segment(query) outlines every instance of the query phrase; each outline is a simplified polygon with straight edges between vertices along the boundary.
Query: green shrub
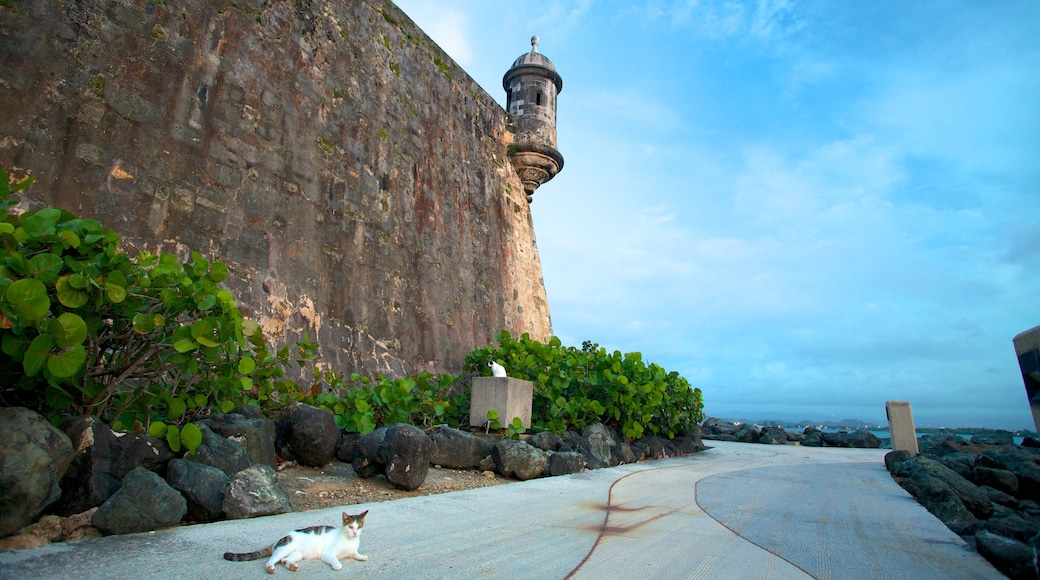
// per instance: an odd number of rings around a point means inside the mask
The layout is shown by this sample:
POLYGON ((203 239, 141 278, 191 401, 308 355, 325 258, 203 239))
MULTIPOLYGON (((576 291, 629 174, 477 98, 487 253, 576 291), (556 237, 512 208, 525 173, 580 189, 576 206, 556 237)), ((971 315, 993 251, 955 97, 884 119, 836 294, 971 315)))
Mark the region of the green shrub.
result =
POLYGON ((552 337, 547 344, 531 339, 526 333, 517 341, 505 330, 495 336, 498 345, 476 349, 466 357, 466 369, 478 373, 486 372, 488 360, 495 360, 506 368, 510 376, 533 381, 535 393, 532 411, 533 431, 551 431, 560 434, 567 430, 581 431, 588 423, 598 421, 613 427, 632 440, 648 434, 671 438, 689 431, 704 419, 701 389, 693 388, 677 372, 667 372, 656 364, 645 365, 640 353, 609 352, 593 343, 586 341, 581 348, 563 347, 558 337, 552 337))
POLYGON ((31 183, 31 178, 13 184, 0 169, 0 363, 0 396, 4 405, 28 406, 56 422, 64 417, 83 414, 101 417, 117 429, 139 425, 142 430, 154 420, 182 423, 203 408, 226 411, 245 400, 243 393, 256 393, 250 375, 266 362, 266 348, 256 323, 242 319, 232 294, 217 285, 227 277, 227 267, 194 253, 184 264, 175 255, 141 252, 131 258, 119 249, 120 236, 93 219, 79 219, 67 211, 51 207, 20 213, 10 211, 18 204, 9 197, 31 183))

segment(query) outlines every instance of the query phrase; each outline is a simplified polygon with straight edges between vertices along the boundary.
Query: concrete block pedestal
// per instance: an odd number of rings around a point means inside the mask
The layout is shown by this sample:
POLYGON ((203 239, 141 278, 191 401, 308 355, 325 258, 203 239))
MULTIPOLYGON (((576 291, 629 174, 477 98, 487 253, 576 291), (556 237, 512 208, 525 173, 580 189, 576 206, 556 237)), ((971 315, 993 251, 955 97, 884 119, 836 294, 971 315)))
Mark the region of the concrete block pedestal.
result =
POLYGON ((502 427, 512 422, 514 417, 519 417, 525 428, 530 430, 533 398, 533 382, 510 377, 473 377, 472 384, 470 426, 481 427, 487 423, 487 412, 492 409, 498 412, 499 422, 502 427))

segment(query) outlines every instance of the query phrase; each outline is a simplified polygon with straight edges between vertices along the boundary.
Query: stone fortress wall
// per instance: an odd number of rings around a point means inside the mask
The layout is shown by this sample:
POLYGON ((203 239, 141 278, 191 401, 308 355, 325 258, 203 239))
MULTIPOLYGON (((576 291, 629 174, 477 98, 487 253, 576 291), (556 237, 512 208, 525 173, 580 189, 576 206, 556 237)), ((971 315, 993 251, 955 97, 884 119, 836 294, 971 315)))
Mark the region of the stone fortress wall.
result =
POLYGON ((30 208, 49 203, 101 221, 122 234, 126 248, 173 251, 184 257, 193 250, 229 265, 232 275, 227 282, 246 316, 259 321, 270 339, 280 345, 307 333, 321 345, 321 358, 339 371, 397 376, 422 370, 458 372, 471 349, 488 343, 500 328, 546 340, 552 331, 530 211, 523 185, 510 163, 508 148, 517 130, 514 120, 394 4, 378 0, 326 0, 207 2, 200 0, 84 0, 77 2, 17 0, 0 8, 0 165, 29 170, 39 178, 29 190, 30 208))

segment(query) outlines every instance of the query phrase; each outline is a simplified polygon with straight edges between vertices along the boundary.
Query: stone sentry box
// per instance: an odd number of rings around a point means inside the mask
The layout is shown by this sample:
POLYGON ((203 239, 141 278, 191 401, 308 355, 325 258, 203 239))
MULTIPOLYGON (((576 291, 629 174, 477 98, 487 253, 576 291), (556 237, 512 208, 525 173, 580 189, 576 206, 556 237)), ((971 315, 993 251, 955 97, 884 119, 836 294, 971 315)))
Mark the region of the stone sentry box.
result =
POLYGON ((470 425, 474 427, 484 427, 487 423, 487 412, 492 409, 498 412, 500 426, 504 427, 516 417, 520 418, 524 427, 530 430, 533 398, 533 382, 510 377, 473 377, 472 383, 470 425))
POLYGON ((1040 432, 1040 325, 1019 334, 1013 338, 1013 342, 1029 404, 1036 429, 1040 432))

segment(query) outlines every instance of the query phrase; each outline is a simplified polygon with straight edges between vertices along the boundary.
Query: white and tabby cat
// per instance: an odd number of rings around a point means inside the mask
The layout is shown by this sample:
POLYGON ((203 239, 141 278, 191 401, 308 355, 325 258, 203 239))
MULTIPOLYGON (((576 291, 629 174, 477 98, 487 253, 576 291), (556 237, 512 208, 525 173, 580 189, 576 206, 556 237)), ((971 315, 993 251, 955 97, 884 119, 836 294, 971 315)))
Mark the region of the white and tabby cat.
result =
POLYGON ((359 536, 364 526, 364 519, 368 511, 356 515, 342 514, 343 522, 342 527, 324 526, 315 526, 293 531, 271 546, 250 553, 225 553, 224 558, 231 561, 248 561, 270 556, 266 564, 267 573, 275 573, 275 565, 281 563, 294 572, 298 569, 297 562, 306 559, 320 559, 338 571, 343 567, 339 559, 347 557, 366 562, 367 557, 359 552, 360 542, 359 536))

